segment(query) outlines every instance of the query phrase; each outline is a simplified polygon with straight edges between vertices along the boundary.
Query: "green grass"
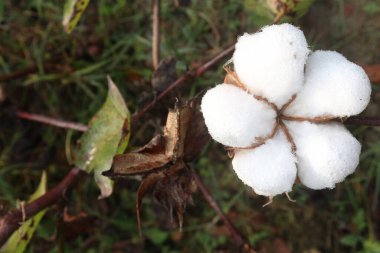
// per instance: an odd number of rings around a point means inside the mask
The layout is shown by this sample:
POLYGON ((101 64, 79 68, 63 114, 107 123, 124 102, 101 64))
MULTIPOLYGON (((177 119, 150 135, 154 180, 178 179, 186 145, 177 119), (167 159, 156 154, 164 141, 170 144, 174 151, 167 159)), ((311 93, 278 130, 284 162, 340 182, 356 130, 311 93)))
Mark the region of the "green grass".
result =
MULTIPOLYGON (((66 35, 61 25, 63 1, 37 1, 0 1, 0 76, 33 66, 37 66, 37 71, 0 84, 6 95, 7 101, 2 108, 9 110, 16 108, 79 122, 86 123, 102 104, 107 92, 106 74, 110 75, 123 93, 132 113, 143 106, 143 97, 151 98, 150 80, 152 76, 151 49, 151 13, 149 1, 104 0, 92 1, 72 35, 66 35)), ((356 172, 334 190, 312 191, 297 185, 291 194, 297 203, 289 202, 285 196, 278 196, 270 207, 261 208, 267 200, 254 194, 243 186, 231 169, 230 162, 222 147, 214 143, 208 146, 194 166, 231 219, 256 248, 275 253, 275 241, 282 240, 294 252, 355 252, 370 253, 379 252, 380 221, 378 216, 380 188, 380 134, 378 128, 360 127, 351 129, 363 145, 361 164, 356 172)), ((71 215, 83 210, 96 221, 85 223, 86 229, 73 238, 65 237, 57 217, 58 208, 51 209, 42 220, 27 252, 92 252, 213 252, 219 250, 234 252, 234 247, 225 228, 199 194, 194 195, 194 206, 189 206, 185 214, 183 233, 169 225, 166 213, 151 198, 144 199, 142 215, 146 244, 140 249, 134 209, 135 193, 139 182, 131 179, 118 182, 113 195, 107 200, 97 200, 98 192, 95 184, 89 178, 64 200, 71 215)), ((259 22, 254 13, 239 1, 192 1, 186 6, 176 8, 171 1, 162 1, 161 48, 162 59, 174 56, 177 60, 177 69, 179 74, 208 59, 235 40, 244 31, 253 32, 259 22)), ((42 170, 46 170, 49 178, 48 186, 52 187, 63 177, 70 167, 66 159, 65 146, 67 131, 17 119, 2 111, 0 123, 0 213, 4 213, 2 206, 15 207, 17 199, 27 199, 37 186, 42 170)), ((345 54, 350 59, 361 64, 377 63, 380 58, 380 19, 378 13, 379 1, 317 1, 308 14, 295 22, 303 28, 313 49, 334 49, 345 54)), ((164 122, 167 107, 172 106, 176 95, 184 100, 196 92, 219 83, 223 80, 222 62, 218 67, 184 86, 163 101, 137 125, 133 127, 131 144, 135 146, 143 145, 164 122)), ((373 99, 366 113, 369 117, 379 115, 378 87, 374 87, 373 99)), ((73 141, 79 137, 79 133, 73 133, 73 141)), ((74 224, 69 230, 79 226, 74 224)))

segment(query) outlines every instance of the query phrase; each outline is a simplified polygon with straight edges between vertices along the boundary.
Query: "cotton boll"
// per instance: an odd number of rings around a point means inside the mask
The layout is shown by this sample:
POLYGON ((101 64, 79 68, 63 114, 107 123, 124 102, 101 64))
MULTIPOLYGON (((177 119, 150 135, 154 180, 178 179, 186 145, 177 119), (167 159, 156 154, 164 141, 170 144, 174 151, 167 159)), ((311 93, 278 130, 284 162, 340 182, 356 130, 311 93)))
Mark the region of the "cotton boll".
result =
POLYGON ((291 191, 295 180, 297 171, 295 163, 296 159, 291 150, 291 146, 282 131, 279 131, 274 138, 269 140, 263 145, 251 150, 246 150, 236 151, 235 155, 232 162, 233 168, 237 175, 244 183, 252 188, 257 194, 267 196, 273 196, 291 191))
POLYGON ((342 182, 347 176, 354 172, 359 162, 359 157, 361 149, 361 145, 342 124, 337 123, 317 124, 306 122, 286 122, 294 139, 297 148, 298 170, 298 175, 302 183, 306 186, 312 189, 334 188, 336 183, 342 182))
POLYGON ((233 57, 233 61, 236 73, 240 79, 252 93, 265 97, 278 106, 285 104, 290 99, 292 95, 298 92, 302 87, 304 79, 304 68, 309 52, 308 46, 306 40, 302 31, 293 25, 287 24, 266 26, 262 31, 254 34, 245 34, 238 38, 233 57))
POLYGON ((256 143, 256 137, 265 137, 270 134, 275 124, 276 113, 266 104, 255 99, 252 95, 241 89, 235 86, 227 84, 221 84, 207 91, 202 100, 201 109, 209 132, 213 139, 225 145, 233 147, 246 147, 256 143))
POLYGON ((297 96, 296 100, 292 103, 286 111, 286 114, 291 115, 311 117, 324 116, 344 117, 359 114, 365 109, 369 102, 371 91, 371 87, 369 79, 363 69, 359 66, 349 61, 339 53, 331 51, 316 51, 310 55, 306 65, 305 86, 297 96))

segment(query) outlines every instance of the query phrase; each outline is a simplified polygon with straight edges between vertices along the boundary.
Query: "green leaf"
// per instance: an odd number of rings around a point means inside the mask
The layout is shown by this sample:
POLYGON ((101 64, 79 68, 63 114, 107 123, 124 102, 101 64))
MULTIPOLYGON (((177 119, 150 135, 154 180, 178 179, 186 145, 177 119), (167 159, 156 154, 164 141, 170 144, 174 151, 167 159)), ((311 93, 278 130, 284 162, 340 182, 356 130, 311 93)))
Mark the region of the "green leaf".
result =
POLYGON ((263 230, 265 231, 263 231, 256 233, 250 235, 249 238, 249 242, 253 245, 255 246, 256 245, 261 241, 271 236, 270 232, 263 230))
POLYGON ((296 3, 293 9, 293 10, 296 14, 296 18, 299 18, 305 15, 308 11, 312 5, 315 1, 316 0, 303 0, 296 3))
POLYGON ((373 2, 369 2, 364 4, 363 9, 365 12, 371 15, 374 15, 380 12, 380 5, 374 1, 373 2))
POLYGON ((353 247, 357 245, 361 240, 361 237, 355 234, 349 234, 340 239, 340 243, 343 245, 353 247))
POLYGON ((64 8, 63 20, 62 23, 66 32, 71 33, 74 29, 79 21, 81 16, 90 2, 90 0, 66 0, 66 2, 64 8))
POLYGON ((168 238, 169 237, 169 233, 165 231, 156 228, 146 229, 145 235, 156 245, 159 246, 163 244, 168 238))
POLYGON ((358 230, 359 231, 363 231, 367 226, 367 222, 366 218, 365 211, 364 209, 359 209, 356 213, 354 217, 353 218, 353 222, 356 226, 358 230))
MULTIPOLYGON (((20 253, 24 252, 34 233, 36 229, 47 210, 48 209, 44 209, 22 224, 18 230, 14 232, 8 240, 6 244, 0 249, 0 253, 20 253)), ((38 187, 34 193, 30 197, 28 201, 29 203, 46 193, 47 178, 45 170, 42 174, 40 182, 38 187)))
POLYGON ((364 249, 363 253, 379 253, 380 251, 380 242, 371 240, 366 240, 364 243, 364 249))
POLYGON ((244 0, 243 5, 244 3, 244 8, 249 14, 249 18, 252 19, 256 26, 263 26, 271 23, 275 16, 274 12, 273 11, 270 6, 269 4, 268 6, 267 0, 244 0))
POLYGON ((100 199, 110 196, 112 193, 113 186, 112 182, 109 178, 102 175, 102 172, 109 170, 112 164, 114 155, 124 151, 128 144, 130 133, 130 114, 123 98, 116 86, 108 76, 109 91, 105 102, 100 109, 92 119, 89 124, 89 129, 82 136, 78 142, 78 145, 74 153, 74 162, 77 167, 89 173, 94 171, 95 180, 101 191, 100 199))

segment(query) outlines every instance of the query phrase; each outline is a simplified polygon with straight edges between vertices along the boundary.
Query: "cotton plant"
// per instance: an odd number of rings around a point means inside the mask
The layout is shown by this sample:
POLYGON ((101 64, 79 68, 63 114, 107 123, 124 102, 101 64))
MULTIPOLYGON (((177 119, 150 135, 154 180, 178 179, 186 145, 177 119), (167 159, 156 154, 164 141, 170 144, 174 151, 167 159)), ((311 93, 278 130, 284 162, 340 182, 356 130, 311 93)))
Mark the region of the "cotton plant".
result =
POLYGON ((344 118, 361 113, 369 103, 371 91, 370 81, 362 68, 346 59, 343 55, 333 51, 310 51, 303 32, 298 28, 290 24, 265 26, 261 31, 254 34, 245 34, 238 38, 232 60, 234 71, 226 67, 227 75, 223 83, 207 91, 202 100, 201 109, 209 132, 214 140, 226 146, 233 154, 232 166, 238 177, 258 194, 268 196, 271 202, 274 196, 285 193, 288 197, 297 176, 301 183, 312 189, 334 188, 336 184, 343 181, 348 175, 352 174, 358 165, 361 145, 342 124, 344 118))

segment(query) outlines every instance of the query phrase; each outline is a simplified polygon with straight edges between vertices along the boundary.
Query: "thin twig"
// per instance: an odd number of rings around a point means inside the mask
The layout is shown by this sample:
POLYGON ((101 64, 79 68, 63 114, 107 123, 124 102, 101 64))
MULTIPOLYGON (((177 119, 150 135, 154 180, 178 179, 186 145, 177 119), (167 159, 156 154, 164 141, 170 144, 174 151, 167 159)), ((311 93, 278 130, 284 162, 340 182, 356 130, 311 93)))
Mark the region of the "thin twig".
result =
POLYGON ((245 237, 241 234, 224 213, 219 205, 213 197, 208 189, 199 176, 195 171, 192 171, 192 175, 195 182, 197 186, 210 206, 211 206, 220 217, 228 229, 231 235, 234 242, 241 251, 242 252, 256 253, 256 252, 249 243, 245 237))
POLYGON ((283 18, 286 13, 286 6, 283 6, 280 11, 279 11, 274 19, 273 24, 275 24, 279 23, 279 21, 283 18))
POLYGON ((181 85, 187 81, 200 76, 220 61, 232 53, 234 49, 234 45, 232 45, 221 52, 210 60, 206 62, 197 68, 190 70, 183 75, 171 84, 152 101, 148 104, 141 110, 132 116, 132 123, 134 123, 138 122, 142 115, 148 111, 153 108, 154 105, 169 93, 175 88, 181 85))
POLYGON ((353 125, 358 125, 375 126, 380 126, 380 118, 376 117, 368 117, 356 116, 352 116, 343 121, 344 124, 353 125))
POLYGON ((152 26, 153 32, 152 49, 153 65, 154 69, 157 69, 160 59, 160 0, 153 0, 153 5, 152 18, 153 22, 152 26))
POLYGON ((22 111, 16 111, 16 116, 20 118, 38 122, 49 125, 55 126, 60 128, 71 129, 84 132, 88 129, 88 126, 78 123, 66 121, 54 118, 36 114, 34 114, 22 111))
POLYGON ((66 191, 72 187, 75 183, 79 177, 81 170, 77 168, 72 168, 69 172, 61 182, 56 186, 34 201, 29 203, 24 206, 23 210, 17 209, 13 210, 9 212, 0 219, 0 248, 7 240, 12 234, 15 231, 19 228, 23 220, 26 220, 32 217, 40 211, 54 204, 65 195, 66 191))

